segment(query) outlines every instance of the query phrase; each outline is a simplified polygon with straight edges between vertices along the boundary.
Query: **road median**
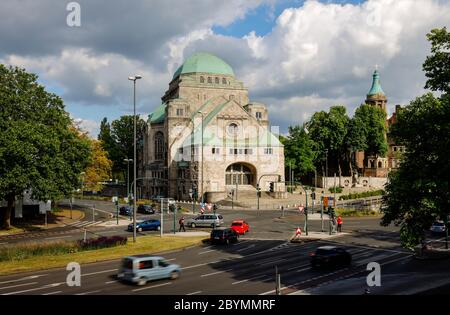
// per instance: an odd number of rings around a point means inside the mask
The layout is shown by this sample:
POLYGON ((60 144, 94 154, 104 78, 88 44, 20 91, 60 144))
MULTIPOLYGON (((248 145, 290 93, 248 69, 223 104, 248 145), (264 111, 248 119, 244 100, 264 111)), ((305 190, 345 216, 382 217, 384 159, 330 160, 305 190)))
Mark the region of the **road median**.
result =
POLYGON ((128 255, 145 254, 149 254, 163 252, 180 249, 191 246, 201 244, 203 239, 205 239, 205 235, 196 235, 180 237, 179 235, 166 235, 162 238, 155 235, 138 237, 135 244, 130 237, 126 245, 99 249, 82 251, 73 253, 55 254, 48 254, 22 259, 17 259, 0 262, 0 276, 8 275, 16 273, 25 272, 62 267, 64 267, 71 262, 76 262, 80 264, 90 263, 118 259, 128 255))

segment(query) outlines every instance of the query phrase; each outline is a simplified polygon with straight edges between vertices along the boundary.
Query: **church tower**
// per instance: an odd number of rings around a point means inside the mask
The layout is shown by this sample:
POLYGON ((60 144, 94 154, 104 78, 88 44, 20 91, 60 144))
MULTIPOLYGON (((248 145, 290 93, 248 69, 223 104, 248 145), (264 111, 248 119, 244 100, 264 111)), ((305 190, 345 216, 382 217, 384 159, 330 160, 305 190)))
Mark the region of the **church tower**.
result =
POLYGON ((365 102, 366 104, 374 106, 378 106, 386 112, 387 100, 387 98, 384 92, 381 87, 380 80, 380 76, 378 70, 375 70, 373 76, 373 80, 371 88, 367 95, 365 102))

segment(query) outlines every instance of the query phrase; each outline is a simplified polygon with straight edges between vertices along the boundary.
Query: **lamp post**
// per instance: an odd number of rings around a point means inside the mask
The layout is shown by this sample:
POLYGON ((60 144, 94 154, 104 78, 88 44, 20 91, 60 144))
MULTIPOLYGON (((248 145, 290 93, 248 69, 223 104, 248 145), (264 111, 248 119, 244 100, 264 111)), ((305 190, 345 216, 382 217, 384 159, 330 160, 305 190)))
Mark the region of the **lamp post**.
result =
POLYGON ((201 195, 202 205, 204 202, 204 162, 203 164, 204 158, 204 142, 203 144, 204 138, 204 125, 203 127, 204 119, 204 114, 202 111, 198 111, 202 118, 201 123, 201 195))
POLYGON ((143 77, 140 75, 136 75, 134 76, 130 76, 128 79, 133 82, 133 106, 134 112, 133 110, 134 116, 134 139, 133 143, 134 148, 133 167, 133 242, 136 242, 136 163, 136 128, 136 80, 140 79, 143 77))
POLYGON ((325 178, 326 176, 325 184, 325 188, 329 187, 328 186, 327 184, 328 172, 328 149, 325 149, 326 159, 326 173, 325 178))
POLYGON ((129 182, 129 162, 133 162, 133 159, 124 159, 125 162, 127 162, 127 197, 131 196, 130 195, 129 182))

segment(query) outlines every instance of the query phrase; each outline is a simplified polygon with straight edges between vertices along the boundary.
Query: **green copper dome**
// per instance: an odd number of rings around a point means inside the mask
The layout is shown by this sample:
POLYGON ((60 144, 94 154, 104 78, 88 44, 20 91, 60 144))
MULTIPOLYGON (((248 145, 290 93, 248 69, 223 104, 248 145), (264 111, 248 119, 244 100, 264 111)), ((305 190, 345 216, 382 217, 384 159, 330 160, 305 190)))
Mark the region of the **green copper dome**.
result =
POLYGON ((229 75, 234 76, 234 73, 231 67, 225 62, 221 59, 211 54, 207 53, 197 53, 185 60, 185 61, 177 70, 174 74, 173 79, 177 77, 182 74, 193 73, 209 73, 214 74, 229 75))
POLYGON ((379 70, 375 70, 373 75, 373 79, 372 86, 368 94, 367 94, 368 96, 380 94, 385 95, 385 94, 381 87, 380 81, 380 77, 378 71, 379 70))

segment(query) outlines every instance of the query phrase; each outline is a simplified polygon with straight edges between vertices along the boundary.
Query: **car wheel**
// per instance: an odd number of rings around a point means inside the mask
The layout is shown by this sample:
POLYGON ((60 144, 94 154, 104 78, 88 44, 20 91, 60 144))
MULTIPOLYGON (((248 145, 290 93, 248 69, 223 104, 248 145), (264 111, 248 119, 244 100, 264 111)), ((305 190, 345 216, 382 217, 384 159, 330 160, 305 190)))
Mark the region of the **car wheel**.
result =
POLYGON ((137 229, 139 231, 137 232, 142 232, 143 230, 141 227, 137 229))
POLYGON ((195 223, 191 223, 191 228, 195 228, 196 227, 195 223))
POLYGON ((172 271, 170 277, 170 279, 174 280, 178 278, 179 278, 180 274, 178 271, 172 271))
POLYGON ((159 226, 157 226, 157 231, 160 231, 161 229, 161 227, 159 226))
POLYGON ((211 228, 215 228, 215 225, 213 224, 211 224, 211 228))
POLYGON ((137 284, 140 286, 142 286, 146 284, 148 282, 143 278, 139 279, 139 280, 137 284))

